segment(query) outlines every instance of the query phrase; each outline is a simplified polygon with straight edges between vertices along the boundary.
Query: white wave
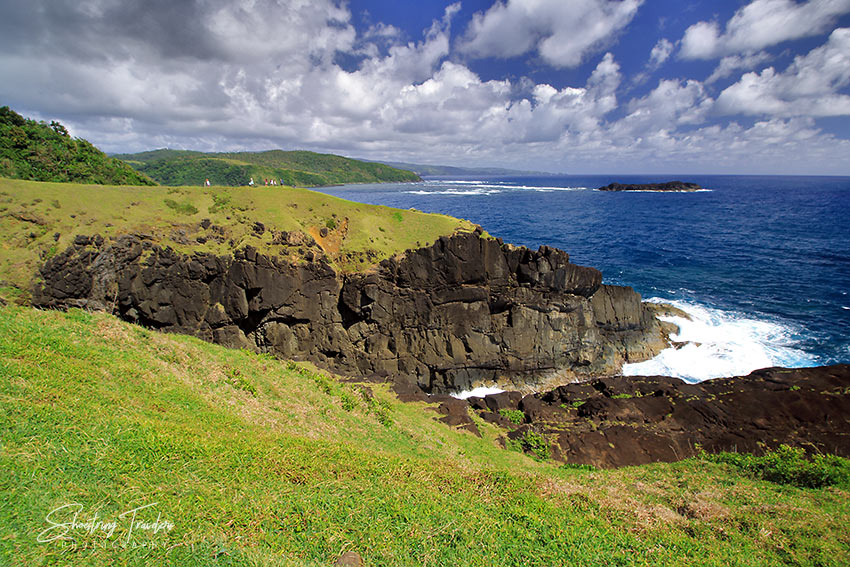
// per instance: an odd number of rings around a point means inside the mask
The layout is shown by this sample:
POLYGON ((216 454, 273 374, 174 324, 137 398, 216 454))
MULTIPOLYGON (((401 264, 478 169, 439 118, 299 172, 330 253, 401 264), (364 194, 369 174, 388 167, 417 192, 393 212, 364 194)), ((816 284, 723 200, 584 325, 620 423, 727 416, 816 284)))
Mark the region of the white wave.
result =
POLYGON ((571 187, 549 186, 534 186, 516 185, 512 185, 505 188, 524 190, 528 190, 545 192, 556 191, 583 191, 589 189, 586 187, 571 187))
POLYGON ((505 390, 493 387, 476 387, 474 389, 457 393, 452 393, 451 396, 458 399, 466 399, 470 397, 482 397, 503 392, 505 390))
POLYGON ((449 189, 438 191, 427 191, 423 190, 407 191, 403 192, 406 194, 425 195, 449 195, 456 196, 479 195, 488 195, 502 192, 501 190, 493 189, 474 188, 465 190, 459 189, 449 189))
POLYGON ((690 382, 698 382, 713 378, 745 375, 759 368, 775 366, 796 367, 813 365, 817 363, 816 357, 796 348, 793 328, 781 323, 754 319, 738 313, 730 312, 682 301, 668 301, 654 298, 649 301, 670 303, 688 313, 693 320, 677 317, 661 317, 662 320, 671 322, 679 326, 680 332, 670 337, 673 341, 687 343, 679 348, 668 348, 652 359, 644 362, 626 364, 623 368, 622 375, 662 375, 678 377, 690 382))
POLYGON ((585 187, 560 187, 495 184, 479 182, 440 182, 437 185, 434 181, 429 181, 433 186, 439 188, 439 190, 432 189, 428 190, 413 190, 405 191, 406 194, 427 195, 487 195, 500 193, 508 191, 527 191, 542 192, 565 191, 581 191, 589 189, 585 187), (462 187, 451 187, 456 183, 463 183, 462 187))

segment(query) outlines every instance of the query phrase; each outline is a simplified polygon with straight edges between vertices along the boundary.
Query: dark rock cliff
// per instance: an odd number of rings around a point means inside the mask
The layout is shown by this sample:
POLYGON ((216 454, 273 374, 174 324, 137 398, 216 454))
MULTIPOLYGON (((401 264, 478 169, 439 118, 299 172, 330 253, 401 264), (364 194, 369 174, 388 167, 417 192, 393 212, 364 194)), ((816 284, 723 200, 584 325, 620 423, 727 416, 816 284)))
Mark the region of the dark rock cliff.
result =
POLYGON ((477 428, 469 416, 469 411, 477 412, 484 420, 505 427, 507 439, 521 439, 529 430, 545 437, 553 458, 567 462, 607 467, 631 466, 660 461, 675 461, 696 455, 701 447, 709 453, 728 451, 759 454, 784 444, 805 448, 809 452, 850 456, 850 364, 796 369, 770 368, 755 371, 748 376, 716 379, 692 385, 671 377, 615 377, 561 386, 549 392, 525 395, 511 391, 465 401, 443 396, 415 396, 397 386, 401 399, 420 399, 440 403, 438 410, 445 422, 477 433, 477 428), (507 409, 522 417, 521 423, 512 423, 504 415, 507 409))
POLYGON ((339 274, 320 253, 307 252, 301 260, 265 255, 248 246, 226 257, 200 253, 185 256, 161 247, 139 234, 109 239, 79 236, 72 246, 43 265, 32 303, 42 307, 83 307, 111 311, 127 320, 162 330, 190 334, 225 345, 269 351, 288 358, 306 358, 337 372, 360 376, 385 376, 438 393, 492 382, 523 387, 538 386, 575 375, 616 372, 624 361, 646 359, 666 347, 666 331, 631 288, 602 285, 600 271, 570 263, 565 251, 543 247, 536 251, 484 237, 478 232, 440 238, 436 243, 381 262, 369 273, 339 274))

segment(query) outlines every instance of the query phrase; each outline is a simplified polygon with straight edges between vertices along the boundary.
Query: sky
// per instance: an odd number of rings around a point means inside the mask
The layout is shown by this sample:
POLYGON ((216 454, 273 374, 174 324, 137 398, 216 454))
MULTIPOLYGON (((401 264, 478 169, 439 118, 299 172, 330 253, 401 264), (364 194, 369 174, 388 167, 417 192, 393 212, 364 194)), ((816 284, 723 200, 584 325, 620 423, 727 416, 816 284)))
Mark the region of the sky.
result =
POLYGON ((409 0, 0 0, 0 103, 36 120, 57 120, 109 153, 167 148, 212 151, 304 149, 366 159, 477 167, 492 166, 570 174, 615 173, 788 174, 850 175, 850 0, 409 0))

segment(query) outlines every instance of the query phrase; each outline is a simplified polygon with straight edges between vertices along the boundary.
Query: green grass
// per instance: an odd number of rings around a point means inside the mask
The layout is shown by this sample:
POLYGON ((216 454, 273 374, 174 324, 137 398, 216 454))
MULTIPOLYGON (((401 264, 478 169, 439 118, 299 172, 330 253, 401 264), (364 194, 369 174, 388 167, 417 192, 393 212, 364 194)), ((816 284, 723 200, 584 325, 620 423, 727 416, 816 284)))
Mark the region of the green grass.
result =
POLYGON ((328 244, 327 255, 339 268, 348 271, 364 270, 379 261, 407 249, 429 244, 441 236, 474 228, 471 223, 445 216, 356 203, 304 189, 281 187, 231 188, 219 187, 154 187, 79 185, 0 179, 0 280, 28 290, 32 276, 44 260, 67 248, 78 234, 111 236, 134 232, 148 234, 163 245, 185 253, 197 251, 224 254, 249 244, 272 255, 291 253, 285 246, 273 244, 273 231, 302 231, 317 236, 319 229, 329 225, 328 218, 334 219, 334 228, 348 218, 344 237, 328 244), (199 226, 203 218, 222 228, 220 240, 209 238, 203 244, 195 239, 211 235, 199 226), (253 226, 259 221, 267 228, 262 235, 256 233, 253 226), (375 231, 376 226, 386 227, 381 231, 375 231), (403 215, 404 222, 395 221, 403 215))
POLYGON ((778 449, 759 456, 726 452, 702 455, 704 459, 715 462, 728 464, 754 477, 777 483, 807 488, 817 488, 836 485, 850 490, 850 461, 833 455, 816 454, 808 457, 803 448, 781 445, 778 449))
MULTIPOLYGON (((501 449, 497 441, 504 431, 477 419, 483 438, 449 428, 422 404, 401 404, 381 385, 369 384, 372 393, 306 366, 208 344, 193 338, 156 333, 118 321, 111 316, 80 311, 48 312, 8 305, 0 311, 0 565, 331 565, 343 551, 358 551, 369 566, 458 565, 482 566, 635 565, 846 565, 850 560, 850 495, 844 487, 802 488, 755 479, 732 465, 697 459, 616 470, 583 470, 501 449), (113 536, 73 528, 74 541, 38 542, 50 511, 73 502, 81 507, 79 520, 118 521, 121 513, 156 502, 138 518, 173 523, 169 531, 127 533, 127 520, 119 521, 113 536)), ((55 523, 70 521, 58 511, 55 523)))

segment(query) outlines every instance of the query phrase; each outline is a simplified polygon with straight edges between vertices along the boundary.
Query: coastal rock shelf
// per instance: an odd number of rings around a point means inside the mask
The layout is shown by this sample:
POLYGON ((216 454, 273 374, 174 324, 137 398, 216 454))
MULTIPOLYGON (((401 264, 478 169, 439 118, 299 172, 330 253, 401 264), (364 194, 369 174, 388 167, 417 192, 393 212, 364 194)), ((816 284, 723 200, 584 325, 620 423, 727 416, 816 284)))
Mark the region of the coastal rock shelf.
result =
POLYGON ((634 184, 628 184, 612 183, 606 186, 597 188, 600 191, 636 191, 641 192, 645 191, 662 192, 692 192, 702 190, 701 186, 695 183, 678 181, 672 181, 664 183, 634 184))
POLYGON ((672 462, 696 455, 700 446, 709 453, 728 451, 759 454, 782 444, 802 447, 809 451, 850 457, 850 364, 796 369, 770 368, 756 371, 747 376, 715 379, 692 385, 671 377, 612 377, 561 386, 546 393, 523 395, 518 392, 507 392, 469 400, 432 396, 396 388, 402 399, 438 402, 443 421, 477 433, 477 428, 469 416, 470 408, 486 421, 505 427, 507 439, 519 440, 529 431, 544 436, 554 458, 567 462, 605 467, 629 466, 661 461, 672 462), (521 416, 521 423, 514 423, 505 416, 521 416))
POLYGON ((190 334, 224 345, 260 350, 295 359, 307 359, 336 372, 361 377, 386 377, 434 392, 456 391, 486 382, 519 388, 538 387, 575 376, 617 373, 623 362, 649 359, 668 345, 668 329, 631 288, 603 285, 600 271, 570 263, 568 253, 544 246, 535 251, 486 237, 479 230, 438 239, 434 244, 385 260, 367 273, 342 274, 336 271, 310 237, 300 233, 274 234, 275 240, 300 242, 306 250, 301 261, 265 255, 250 246, 223 257, 201 252, 185 256, 147 240, 143 235, 126 235, 113 239, 79 236, 69 248, 42 265, 32 304, 42 307, 82 307, 112 311, 126 320, 166 331, 190 334))

